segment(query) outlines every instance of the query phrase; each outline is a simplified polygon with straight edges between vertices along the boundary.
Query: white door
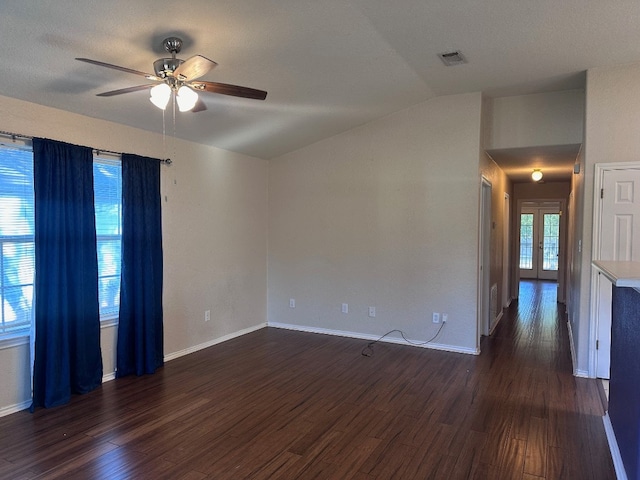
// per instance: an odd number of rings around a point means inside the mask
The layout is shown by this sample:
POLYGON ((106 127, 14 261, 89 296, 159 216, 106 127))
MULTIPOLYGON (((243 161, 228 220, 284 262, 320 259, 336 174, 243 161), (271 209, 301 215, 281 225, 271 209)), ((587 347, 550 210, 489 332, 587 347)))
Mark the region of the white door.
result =
POLYGON ((557 280, 558 276, 560 237, 560 213, 559 208, 526 207, 522 206, 520 218, 520 254, 519 258, 520 278, 529 279, 557 280))
MULTIPOLYGON (((599 225, 595 225, 599 248, 594 253, 594 260, 640 261, 640 169, 607 169, 605 165, 602 171, 600 195, 595 196, 600 205, 599 225)), ((594 314, 596 318, 596 377, 609 379, 611 329, 611 283, 601 275, 594 277, 595 283, 596 306, 594 314)))

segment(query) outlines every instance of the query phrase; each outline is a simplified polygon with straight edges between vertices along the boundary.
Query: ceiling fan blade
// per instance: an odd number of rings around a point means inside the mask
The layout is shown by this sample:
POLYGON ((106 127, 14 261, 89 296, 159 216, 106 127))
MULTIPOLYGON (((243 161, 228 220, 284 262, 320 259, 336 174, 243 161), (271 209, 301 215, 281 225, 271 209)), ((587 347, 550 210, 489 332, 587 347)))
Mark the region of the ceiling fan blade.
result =
POLYGON ((152 74, 146 73, 139 71, 111 64, 99 61, 86 58, 76 58, 76 60, 91 64, 113 69, 145 77, 150 80, 162 80, 156 76, 152 74))
POLYGON ((174 76, 180 80, 185 81, 194 80, 204 75, 217 66, 217 63, 201 55, 195 55, 184 61, 174 72, 174 76))
POLYGON ((96 95, 102 97, 107 97, 124 94, 147 89, 151 87, 155 86, 155 84, 144 84, 146 85, 141 85, 120 89, 104 92, 96 95))
POLYGON ((200 99, 199 98, 192 110, 191 108, 191 112, 196 113, 198 112, 207 110, 207 107, 205 103, 200 99))
POLYGON ((197 90, 240 97, 260 100, 264 100, 268 92, 247 87, 214 82, 198 81, 190 83, 190 86, 197 90))

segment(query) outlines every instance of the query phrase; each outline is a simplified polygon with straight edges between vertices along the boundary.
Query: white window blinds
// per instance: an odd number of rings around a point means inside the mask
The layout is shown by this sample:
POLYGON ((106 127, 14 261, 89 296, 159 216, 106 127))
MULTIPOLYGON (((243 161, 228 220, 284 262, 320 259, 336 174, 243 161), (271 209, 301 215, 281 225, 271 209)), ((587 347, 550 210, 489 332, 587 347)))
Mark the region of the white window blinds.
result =
POLYGON ((0 335, 24 334, 29 332, 32 317, 34 270, 34 212, 33 157, 31 149, 0 145, 0 299, 1 303, 0 316, 0 335))

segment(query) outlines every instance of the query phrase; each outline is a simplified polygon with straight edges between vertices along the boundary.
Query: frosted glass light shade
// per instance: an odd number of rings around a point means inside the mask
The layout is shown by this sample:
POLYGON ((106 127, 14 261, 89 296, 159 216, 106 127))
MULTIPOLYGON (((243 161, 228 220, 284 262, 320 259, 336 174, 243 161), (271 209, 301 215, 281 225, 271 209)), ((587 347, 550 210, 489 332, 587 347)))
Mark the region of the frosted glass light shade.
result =
POLYGON ((538 171, 537 169, 533 171, 531 176, 533 180, 537 182, 541 180, 543 176, 543 174, 539 169, 538 171))
POLYGON ((198 94, 193 90, 187 86, 183 85, 178 90, 176 99, 178 104, 179 110, 183 112, 192 110, 198 100, 198 94))
POLYGON ((150 101, 160 109, 165 110, 171 96, 171 87, 165 83, 160 83, 162 84, 157 85, 150 89, 150 101))

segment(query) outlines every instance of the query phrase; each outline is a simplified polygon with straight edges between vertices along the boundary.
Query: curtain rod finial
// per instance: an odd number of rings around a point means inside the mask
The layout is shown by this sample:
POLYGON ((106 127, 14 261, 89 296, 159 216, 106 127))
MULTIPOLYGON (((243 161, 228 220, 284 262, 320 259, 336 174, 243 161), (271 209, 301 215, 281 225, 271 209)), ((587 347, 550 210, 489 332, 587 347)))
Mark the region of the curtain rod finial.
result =
POLYGON ((172 160, 169 158, 167 158, 162 161, 162 162, 168 165, 171 165, 172 164, 172 160))

